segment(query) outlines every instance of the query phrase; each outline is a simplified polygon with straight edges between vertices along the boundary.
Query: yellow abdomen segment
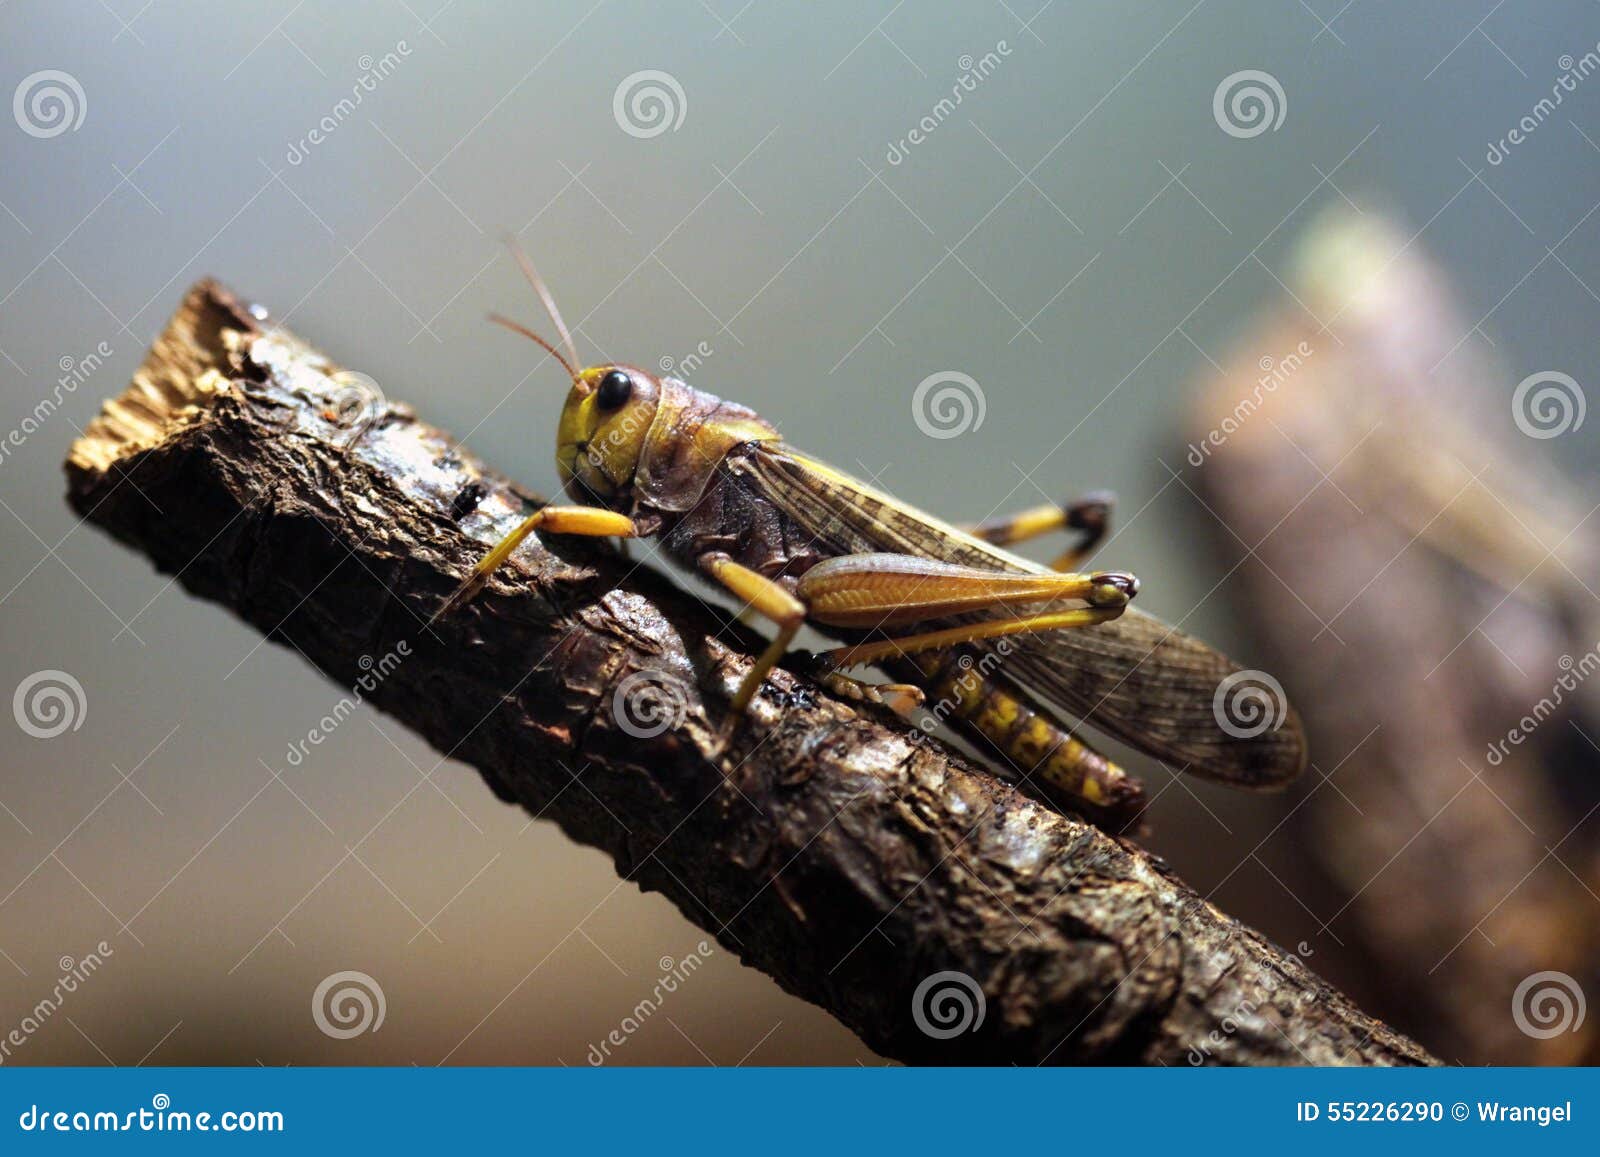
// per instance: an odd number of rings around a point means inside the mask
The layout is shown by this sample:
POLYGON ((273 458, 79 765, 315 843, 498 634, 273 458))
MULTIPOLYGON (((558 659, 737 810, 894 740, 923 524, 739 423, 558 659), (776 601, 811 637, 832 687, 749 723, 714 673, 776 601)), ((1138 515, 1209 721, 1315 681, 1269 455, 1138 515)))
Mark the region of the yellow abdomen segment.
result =
POLYGON ((949 721, 962 731, 975 732, 996 749, 1026 781, 1043 790, 1053 802, 1081 813, 1086 802, 1098 811, 1132 819, 1144 803, 1142 787, 1117 765, 1096 752, 1061 725, 1014 694, 997 675, 1004 658, 996 653, 957 648, 908 656, 891 666, 897 675, 922 686, 927 697, 918 720, 926 730, 949 721))

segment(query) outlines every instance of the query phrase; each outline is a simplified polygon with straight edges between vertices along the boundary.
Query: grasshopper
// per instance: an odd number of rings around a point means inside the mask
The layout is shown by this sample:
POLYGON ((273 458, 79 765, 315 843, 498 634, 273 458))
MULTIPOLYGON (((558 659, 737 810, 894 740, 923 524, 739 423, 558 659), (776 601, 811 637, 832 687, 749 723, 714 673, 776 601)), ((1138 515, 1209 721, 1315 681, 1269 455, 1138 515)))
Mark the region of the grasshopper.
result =
POLYGON ((786 444, 774 427, 746 407, 627 364, 582 366, 554 299, 525 254, 512 250, 562 339, 562 348, 498 314, 490 319, 534 341, 565 368, 572 384, 558 423, 557 464, 565 492, 579 505, 547 505, 532 514, 484 556, 434 616, 446 615, 475 596, 530 533, 656 539, 675 562, 709 578, 776 627, 775 636, 740 685, 730 705, 729 726, 738 720, 806 622, 843 644, 816 657, 820 679, 835 690, 907 711, 932 695, 955 730, 1000 755, 1046 801, 1112 827, 1132 824, 1146 802, 1139 782, 1076 736, 1069 715, 1181 769, 1248 789, 1278 788, 1298 775, 1306 759, 1298 715, 1281 702, 1276 727, 1226 727, 1219 696, 1240 669, 1220 652, 1129 605, 1140 585, 1127 571, 1078 571, 1106 532, 1111 505, 1107 495, 1031 510, 961 530, 786 444), (1047 569, 1003 549, 1051 531, 1076 531, 1077 541, 1047 569), (875 665, 900 682, 871 686, 842 674, 859 665, 875 665))

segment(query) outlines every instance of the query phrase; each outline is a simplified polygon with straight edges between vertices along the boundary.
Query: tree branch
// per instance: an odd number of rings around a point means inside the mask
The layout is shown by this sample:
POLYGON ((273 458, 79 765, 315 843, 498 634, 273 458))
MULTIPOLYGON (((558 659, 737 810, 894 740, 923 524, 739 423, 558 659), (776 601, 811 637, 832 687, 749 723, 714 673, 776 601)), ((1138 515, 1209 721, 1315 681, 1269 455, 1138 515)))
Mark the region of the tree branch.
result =
MULTIPOLYGON (((210 282, 194 288, 127 391, 96 418, 67 461, 71 504, 201 596, 218 601, 425 736, 440 752, 476 766, 494 791, 612 856, 620 876, 667 895, 686 916, 790 991, 824 1007, 885 1056, 936 1063, 1432 1063, 1426 1051, 1358 1010, 1293 958, 1205 902, 1145 851, 1052 811, 896 721, 828 696, 799 676, 778 671, 720 757, 716 729, 755 639, 654 572, 606 545, 534 538, 477 602, 428 629, 425 621, 479 554, 537 500, 484 467, 444 434, 334 374, 338 368, 210 282), (947 970, 976 979, 985 998, 982 1025, 942 1040, 919 1029, 912 999, 927 977, 947 970)), ((938 1027, 938 1000, 922 1021, 938 1027)))

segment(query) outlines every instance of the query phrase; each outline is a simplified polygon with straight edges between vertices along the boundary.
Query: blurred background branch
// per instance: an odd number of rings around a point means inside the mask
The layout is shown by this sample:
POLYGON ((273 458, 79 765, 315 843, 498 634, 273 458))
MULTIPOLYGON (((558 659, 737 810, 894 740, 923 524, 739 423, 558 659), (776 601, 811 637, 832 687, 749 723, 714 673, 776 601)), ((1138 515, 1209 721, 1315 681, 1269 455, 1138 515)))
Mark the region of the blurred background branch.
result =
POLYGON ((1360 988, 1380 1009, 1421 1030, 1446 1058, 1467 1063, 1572 1063, 1593 1055, 1600 1025, 1581 1017, 1582 984, 1597 957, 1595 827, 1587 824, 1600 800, 1594 745, 1600 685, 1600 627, 1593 590, 1600 533, 1585 495, 1533 449, 1582 422, 1583 392, 1561 375, 1540 375, 1512 394, 1517 438, 1504 437, 1505 375, 1461 315, 1444 275, 1383 213, 1330 212, 1303 237, 1291 276, 1300 307, 1270 310, 1239 338, 1235 351, 1197 394, 1185 436, 1205 503, 1217 514, 1224 554, 1250 543, 1235 610, 1259 637, 1306 717, 1317 758, 1293 817, 1359 952, 1369 960, 1360 988))

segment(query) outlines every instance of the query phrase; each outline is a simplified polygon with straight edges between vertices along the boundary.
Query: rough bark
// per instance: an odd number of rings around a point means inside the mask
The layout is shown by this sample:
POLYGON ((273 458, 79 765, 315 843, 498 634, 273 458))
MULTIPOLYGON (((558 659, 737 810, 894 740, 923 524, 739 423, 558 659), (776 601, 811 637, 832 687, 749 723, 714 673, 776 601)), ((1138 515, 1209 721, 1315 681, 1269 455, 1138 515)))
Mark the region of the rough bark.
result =
MULTIPOLYGON (((1200 898, 1147 852, 1052 811, 894 720, 831 697, 798 675, 776 672, 723 754, 716 731, 756 639, 655 572, 603 544, 534 539, 475 604, 428 629, 426 620, 473 560, 535 500, 402 406, 376 399, 353 421, 335 366, 212 283, 196 285, 125 395, 109 403, 67 462, 71 504, 201 596, 222 603, 276 640, 289 640, 334 681, 348 685, 385 665, 378 658, 408 652, 366 696, 447 754, 475 766, 494 790, 613 857, 618 874, 666 897, 745 961, 836 1016, 884 1056, 931 1063, 1431 1063, 1424 1049, 1361 1012, 1296 960, 1200 898), (919 986, 939 972, 961 972, 982 987, 982 1022, 946 1039, 923 1032, 913 1011, 919 986)), ((923 990, 924 1024, 956 1009, 923 990)))

